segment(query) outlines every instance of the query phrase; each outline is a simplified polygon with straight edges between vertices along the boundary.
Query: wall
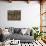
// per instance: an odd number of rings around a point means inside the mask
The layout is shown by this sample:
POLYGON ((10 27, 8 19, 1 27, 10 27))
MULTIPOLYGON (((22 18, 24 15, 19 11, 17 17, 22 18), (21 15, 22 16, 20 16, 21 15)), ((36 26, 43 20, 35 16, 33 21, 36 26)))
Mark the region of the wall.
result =
POLYGON ((23 1, 24 2, 19 1, 18 3, 17 1, 15 2, 13 1, 12 3, 4 2, 0 1, 0 27, 22 27, 20 28, 26 27, 39 26, 40 26, 40 5, 37 1, 33 2, 30 2, 28 5, 27 3, 23 1), (21 10, 21 20, 19 21, 8 21, 7 18, 7 11, 10 10, 21 10))

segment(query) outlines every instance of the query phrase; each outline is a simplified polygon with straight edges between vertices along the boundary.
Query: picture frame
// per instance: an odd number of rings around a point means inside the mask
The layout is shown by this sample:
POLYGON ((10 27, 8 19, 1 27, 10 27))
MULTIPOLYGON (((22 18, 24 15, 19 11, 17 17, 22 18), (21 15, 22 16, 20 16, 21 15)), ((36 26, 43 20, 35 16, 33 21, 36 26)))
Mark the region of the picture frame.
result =
POLYGON ((8 20, 21 20, 21 10, 8 10, 8 20))

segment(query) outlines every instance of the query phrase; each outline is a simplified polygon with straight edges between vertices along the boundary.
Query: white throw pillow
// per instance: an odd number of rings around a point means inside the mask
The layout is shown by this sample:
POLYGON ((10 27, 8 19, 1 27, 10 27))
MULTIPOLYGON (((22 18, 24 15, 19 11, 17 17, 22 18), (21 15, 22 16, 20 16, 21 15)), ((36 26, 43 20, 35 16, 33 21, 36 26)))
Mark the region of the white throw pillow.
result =
POLYGON ((21 33, 24 35, 27 31, 27 27, 26 29, 21 29, 21 33))
POLYGON ((6 35, 10 35, 10 33, 8 31, 8 29, 3 29, 3 33, 2 31, 3 35, 8 36, 6 35))

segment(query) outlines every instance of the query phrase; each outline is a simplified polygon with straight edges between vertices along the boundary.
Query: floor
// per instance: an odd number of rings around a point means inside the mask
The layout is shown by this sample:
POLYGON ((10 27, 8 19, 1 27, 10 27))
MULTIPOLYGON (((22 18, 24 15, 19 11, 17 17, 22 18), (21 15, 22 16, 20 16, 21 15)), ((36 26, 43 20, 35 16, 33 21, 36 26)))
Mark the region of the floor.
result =
POLYGON ((41 40, 36 41, 38 40, 34 41, 33 43, 21 43, 13 45, 8 44, 2 45, 0 45, 1 46, 46 46, 46 44, 41 40))
POLYGON ((36 41, 38 40, 34 41, 33 43, 29 43, 28 45, 28 43, 24 44, 21 45, 24 46, 46 46, 46 44, 41 40, 36 41))

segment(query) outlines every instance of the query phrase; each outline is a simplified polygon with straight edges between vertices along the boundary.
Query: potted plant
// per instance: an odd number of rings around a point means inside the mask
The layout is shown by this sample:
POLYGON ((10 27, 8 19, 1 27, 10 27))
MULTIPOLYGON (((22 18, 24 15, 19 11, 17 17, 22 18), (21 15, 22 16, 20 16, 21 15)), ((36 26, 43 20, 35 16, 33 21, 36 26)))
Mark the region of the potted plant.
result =
POLYGON ((34 39, 35 41, 38 37, 41 38, 42 34, 43 33, 38 31, 39 28, 37 27, 32 27, 35 32, 34 35, 34 39))

